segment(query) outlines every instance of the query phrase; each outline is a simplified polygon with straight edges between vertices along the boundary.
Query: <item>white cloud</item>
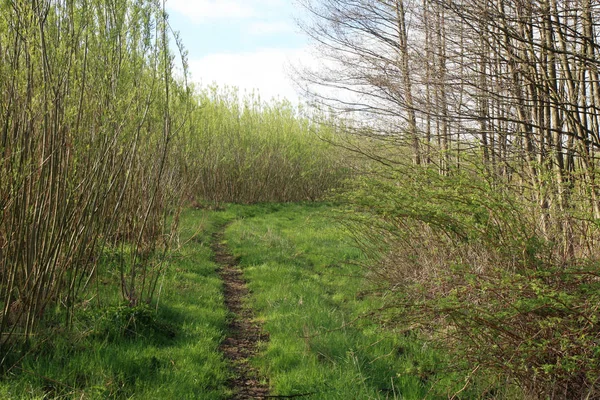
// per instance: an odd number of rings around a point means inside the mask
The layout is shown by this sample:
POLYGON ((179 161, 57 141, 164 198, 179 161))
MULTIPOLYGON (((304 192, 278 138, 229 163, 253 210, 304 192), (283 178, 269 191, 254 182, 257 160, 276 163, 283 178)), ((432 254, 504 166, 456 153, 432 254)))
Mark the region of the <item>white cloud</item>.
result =
POLYGON ((258 16, 255 7, 247 1, 233 0, 168 0, 167 4, 168 8, 184 15, 196 21, 202 21, 208 19, 239 18, 250 18, 258 16))
POLYGON ((289 23, 281 21, 277 22, 258 22, 250 24, 248 31, 250 34, 257 35, 269 35, 283 33, 294 33, 294 26, 289 23))
POLYGON ((292 81, 288 76, 289 66, 300 63, 309 62, 310 54, 303 49, 263 49, 254 52, 227 54, 212 54, 196 60, 190 60, 190 69, 193 80, 207 86, 214 82, 221 86, 235 86, 244 91, 258 90, 262 98, 266 100, 275 97, 286 98, 294 102, 298 102, 298 97, 292 81))

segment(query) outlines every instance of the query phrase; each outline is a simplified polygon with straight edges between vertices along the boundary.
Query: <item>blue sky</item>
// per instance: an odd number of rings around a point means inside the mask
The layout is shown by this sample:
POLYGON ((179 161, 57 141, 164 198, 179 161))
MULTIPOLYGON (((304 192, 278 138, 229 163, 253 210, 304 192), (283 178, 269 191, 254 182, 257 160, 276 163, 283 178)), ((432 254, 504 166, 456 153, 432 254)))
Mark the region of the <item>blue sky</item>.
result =
POLYGON ((290 65, 310 63, 307 40, 299 31, 294 20, 302 10, 290 0, 167 0, 171 26, 180 33, 186 48, 189 52, 189 64, 194 81, 204 84, 215 82, 220 85, 237 86, 243 90, 257 89, 264 99, 275 97, 286 97, 293 101, 298 100, 293 85, 289 78, 290 65))

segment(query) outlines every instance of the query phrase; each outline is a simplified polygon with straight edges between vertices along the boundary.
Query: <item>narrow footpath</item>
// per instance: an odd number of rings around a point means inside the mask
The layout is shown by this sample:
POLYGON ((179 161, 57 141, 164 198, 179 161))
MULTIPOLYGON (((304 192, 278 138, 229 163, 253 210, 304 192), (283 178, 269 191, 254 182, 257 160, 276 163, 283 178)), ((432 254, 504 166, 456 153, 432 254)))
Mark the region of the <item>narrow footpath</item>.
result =
POLYGON ((255 321, 253 311, 244 304, 249 293, 241 271, 237 264, 235 259, 229 252, 224 242, 224 226, 214 234, 212 240, 212 248, 214 255, 214 261, 219 264, 219 274, 224 283, 224 291, 225 303, 230 313, 227 336, 221 344, 220 349, 229 361, 232 371, 232 377, 229 381, 229 385, 233 392, 232 399, 265 399, 269 397, 268 384, 261 380, 257 370, 250 365, 249 359, 258 353, 258 343, 268 341, 268 335, 263 332, 260 325, 255 321))

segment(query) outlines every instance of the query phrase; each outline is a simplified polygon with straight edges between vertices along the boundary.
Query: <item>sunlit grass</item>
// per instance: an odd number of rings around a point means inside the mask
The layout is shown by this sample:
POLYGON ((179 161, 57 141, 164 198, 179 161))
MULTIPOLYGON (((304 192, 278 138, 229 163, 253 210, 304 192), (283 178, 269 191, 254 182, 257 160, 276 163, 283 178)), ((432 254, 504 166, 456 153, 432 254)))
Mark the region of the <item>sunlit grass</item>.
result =
POLYGON ((114 289, 114 261, 108 257, 98 283, 105 299, 112 290, 115 303, 96 305, 92 300, 85 311, 79 312, 74 332, 34 343, 27 356, 0 381, 0 399, 62 399, 225 399, 231 394, 225 383, 231 373, 218 347, 225 334, 227 313, 223 304, 222 285, 211 257, 210 244, 213 232, 231 221, 226 230, 226 243, 239 260, 251 292, 248 300, 271 340, 260 344, 260 353, 251 360, 269 383, 273 395, 296 395, 316 399, 402 399, 447 398, 462 387, 449 362, 415 331, 400 333, 382 325, 371 313, 384 305, 384 298, 369 294, 373 286, 364 278, 358 265, 363 256, 348 238, 347 232, 328 217, 334 207, 326 204, 264 204, 251 206, 230 206, 224 211, 188 210, 181 217, 181 249, 171 258, 165 276, 159 280, 157 314, 152 307, 132 309, 119 303, 120 295, 114 289))
POLYGON ((280 395, 296 395, 303 394, 315 399, 352 399, 396 398, 417 399, 439 396, 445 398, 448 393, 459 390, 450 378, 454 378, 448 370, 448 362, 415 334, 402 335, 387 331, 377 324, 368 312, 383 306, 382 298, 361 295, 370 287, 357 264, 363 255, 349 240, 347 233, 329 217, 332 207, 325 205, 293 205, 266 206, 259 210, 265 214, 238 220, 230 226, 226 233, 228 244, 239 259, 252 293, 251 302, 270 337, 270 342, 263 345, 264 353, 253 360, 269 378, 273 393, 280 395))

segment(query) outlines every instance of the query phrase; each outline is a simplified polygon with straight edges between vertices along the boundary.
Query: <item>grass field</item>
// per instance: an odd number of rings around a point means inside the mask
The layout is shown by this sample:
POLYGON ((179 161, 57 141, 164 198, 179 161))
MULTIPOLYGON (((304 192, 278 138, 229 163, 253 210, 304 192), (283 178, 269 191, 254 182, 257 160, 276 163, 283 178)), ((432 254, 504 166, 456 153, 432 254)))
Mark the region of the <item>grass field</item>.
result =
MULTIPOLYGON (((225 232, 226 244, 238 259, 251 292, 249 303, 271 339, 262 345, 262 353, 252 360, 269 382, 272 394, 319 399, 445 398, 461 388, 453 384, 444 359, 414 334, 387 331, 367 313, 383 305, 382 298, 368 294, 372 286, 363 278, 359 265, 362 256, 343 229, 331 219, 332 207, 326 204, 271 204, 250 206, 229 206, 225 211, 187 210, 182 217, 181 248, 169 261, 167 272, 161 281, 158 313, 149 307, 132 309, 117 304, 96 306, 93 298, 68 339, 38 340, 21 361, 0 380, 0 398, 15 399, 63 398, 68 399, 219 399, 228 397, 227 379, 230 373, 217 347, 224 336, 227 314, 223 304, 222 286, 211 258, 210 245, 212 232, 229 223, 225 232)), ((104 280, 117 279, 108 258, 101 272, 104 280)))
POLYGON ((238 257, 252 292, 252 304, 270 336, 270 342, 264 345, 264 354, 254 361, 269 378, 273 394, 318 399, 370 399, 401 398, 414 399, 444 397, 460 389, 448 382, 453 373, 446 373, 446 362, 424 342, 417 340, 413 334, 397 334, 385 330, 369 316, 369 312, 383 306, 381 297, 365 295, 371 288, 357 264, 361 259, 361 253, 349 239, 343 228, 335 223, 331 217, 332 207, 323 204, 309 205, 269 205, 244 210, 245 216, 228 227, 226 234, 231 251, 238 257))

